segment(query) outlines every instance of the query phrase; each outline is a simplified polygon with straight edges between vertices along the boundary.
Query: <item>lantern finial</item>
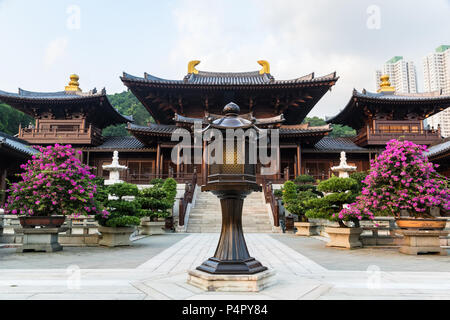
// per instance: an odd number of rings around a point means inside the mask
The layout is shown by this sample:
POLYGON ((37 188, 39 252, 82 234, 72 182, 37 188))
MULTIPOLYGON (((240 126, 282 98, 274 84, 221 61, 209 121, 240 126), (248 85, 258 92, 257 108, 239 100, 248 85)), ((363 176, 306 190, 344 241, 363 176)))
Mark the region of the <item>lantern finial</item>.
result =
POLYGON ((228 115, 239 115, 240 111, 240 107, 236 104, 232 102, 230 102, 225 106, 223 110, 223 114, 228 115))

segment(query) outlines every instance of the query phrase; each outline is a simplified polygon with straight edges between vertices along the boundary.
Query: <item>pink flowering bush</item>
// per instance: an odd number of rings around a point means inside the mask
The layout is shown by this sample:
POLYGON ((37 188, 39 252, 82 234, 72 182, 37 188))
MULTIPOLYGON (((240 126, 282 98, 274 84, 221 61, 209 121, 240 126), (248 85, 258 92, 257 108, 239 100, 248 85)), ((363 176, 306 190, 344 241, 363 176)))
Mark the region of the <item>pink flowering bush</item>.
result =
POLYGON ((400 141, 393 139, 387 143, 385 151, 375 159, 371 161, 371 169, 367 177, 363 180, 364 186, 362 192, 355 203, 352 203, 348 209, 343 209, 339 214, 343 216, 352 215, 363 212, 379 215, 389 215, 400 216, 400 210, 407 210, 410 216, 417 217, 430 217, 429 210, 435 206, 445 210, 450 210, 450 192, 448 179, 438 174, 435 169, 438 165, 433 165, 423 153, 427 150, 425 146, 415 144, 409 141, 400 141))
POLYGON ((55 146, 41 147, 35 147, 41 152, 37 155, 35 155, 26 163, 20 167, 25 171, 19 175, 21 181, 12 184, 8 190, 9 194, 5 208, 7 213, 31 216, 72 215, 77 216, 87 214, 97 214, 97 208, 94 201, 94 197, 97 191, 96 186, 93 180, 96 176, 91 173, 89 166, 82 164, 80 160, 75 156, 76 152, 70 145, 64 146, 56 144, 55 146))

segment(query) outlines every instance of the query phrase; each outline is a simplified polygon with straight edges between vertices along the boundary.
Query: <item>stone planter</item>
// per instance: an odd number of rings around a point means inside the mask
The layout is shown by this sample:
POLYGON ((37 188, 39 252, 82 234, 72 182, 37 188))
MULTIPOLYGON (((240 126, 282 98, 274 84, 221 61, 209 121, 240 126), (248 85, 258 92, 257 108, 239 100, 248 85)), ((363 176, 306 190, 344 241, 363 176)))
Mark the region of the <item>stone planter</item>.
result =
POLYGON ((20 224, 21 224, 23 228, 33 228, 38 227, 57 228, 61 227, 61 226, 65 221, 66 217, 62 215, 59 215, 55 216, 20 216, 19 218, 20 224))
POLYGON ((145 235, 152 235, 163 234, 166 232, 164 231, 165 225, 165 221, 155 221, 153 222, 146 219, 147 220, 141 220, 140 230, 140 234, 145 235))
POLYGON ((22 216, 18 218, 22 227, 20 231, 23 233, 22 242, 22 247, 17 248, 17 252, 54 252, 63 250, 63 248, 58 241, 58 234, 69 229, 66 227, 61 227, 65 220, 65 216, 62 215, 58 216, 22 216))
POLYGON ((58 235, 60 232, 64 232, 68 230, 68 227, 58 228, 49 228, 46 227, 42 228, 22 228, 23 235, 22 246, 16 249, 16 251, 21 253, 26 252, 54 252, 63 250, 63 247, 59 244, 58 239, 58 235))
POLYGON ((99 245, 111 247, 122 246, 127 246, 131 245, 130 236, 135 231, 135 227, 114 227, 116 228, 100 226, 99 225, 98 230, 102 235, 102 237, 99 242, 99 245))
POLYGON ((402 230, 403 229, 396 231, 400 234, 404 236, 402 244, 399 250, 402 253, 411 255, 424 254, 432 254, 447 255, 447 251, 443 248, 440 247, 440 237, 446 237, 450 233, 446 231, 436 230, 412 230, 414 229, 402 230))
POLYGON ((330 227, 325 227, 325 232, 330 236, 330 240, 327 244, 328 247, 335 247, 351 249, 353 248, 362 247, 362 244, 359 239, 362 232, 362 228, 352 228, 330 227))
POLYGON ((295 222, 294 225, 297 229, 295 235, 300 236, 309 236, 318 235, 318 229, 317 231, 318 226, 317 224, 309 222, 295 222))
POLYGON ((405 218, 401 217, 403 218, 396 218, 396 224, 397 224, 399 228, 403 229, 418 230, 442 230, 445 228, 447 220, 445 219, 435 219, 413 218, 405 218))

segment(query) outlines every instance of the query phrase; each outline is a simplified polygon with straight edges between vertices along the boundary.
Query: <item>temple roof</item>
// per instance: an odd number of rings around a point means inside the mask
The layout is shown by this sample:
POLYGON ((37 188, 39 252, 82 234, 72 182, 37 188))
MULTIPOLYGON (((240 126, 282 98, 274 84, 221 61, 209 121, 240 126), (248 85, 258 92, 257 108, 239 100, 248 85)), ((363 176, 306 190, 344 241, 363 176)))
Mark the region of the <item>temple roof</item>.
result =
POLYGON ((25 141, 7 134, 3 132, 0 132, 0 148, 5 148, 10 149, 25 156, 30 156, 38 153, 40 152, 33 148, 25 141))
POLYGON ((358 129, 365 125, 367 119, 379 113, 386 113, 391 115, 392 120, 402 120, 410 114, 416 114, 422 120, 433 114, 441 111, 450 106, 450 96, 442 94, 442 91, 438 91, 426 93, 405 94, 401 93, 384 93, 386 92, 375 93, 364 90, 361 93, 354 89, 351 97, 345 108, 336 115, 327 119, 327 123, 347 125, 355 129, 358 129))
MULTIPOLYGON (((169 138, 174 131, 180 127, 173 125, 149 124, 149 126, 141 126, 129 123, 127 128, 131 134, 132 134, 137 138, 144 143, 148 140, 144 137, 164 137, 169 138)), ((279 129, 279 133, 281 138, 292 138, 301 136, 306 137, 310 136, 313 137, 322 136, 327 134, 333 130, 329 125, 311 127, 307 124, 303 124, 299 125, 282 125, 279 129)))
POLYGON ((144 133, 149 135, 162 136, 171 136, 172 133, 178 128, 176 125, 172 125, 154 124, 150 123, 148 126, 144 126, 136 125, 132 123, 129 123, 127 129, 134 134, 135 133, 144 133))
POLYGON ((101 145, 93 147, 86 147, 82 150, 91 151, 108 152, 117 150, 120 151, 136 150, 143 151, 153 151, 153 148, 149 148, 135 137, 133 136, 112 136, 106 137, 104 141, 101 145))
POLYGON ((450 139, 444 139, 447 140, 438 144, 433 145, 428 148, 430 150, 424 154, 429 158, 433 158, 450 152, 450 139))
POLYGON ((103 128, 110 125, 125 123, 133 121, 131 117, 120 114, 110 103, 106 95, 106 90, 104 89, 99 92, 95 89, 87 92, 75 91, 43 92, 35 92, 24 90, 19 88, 18 93, 5 92, 0 90, 0 101, 5 103, 31 116, 36 118, 42 113, 51 111, 58 117, 65 118, 66 112, 81 112, 86 113, 90 121, 100 128, 103 128))
POLYGON ((378 150, 374 149, 364 148, 357 145, 353 142, 353 138, 349 138, 341 137, 337 138, 329 137, 324 137, 315 144, 313 148, 307 149, 303 149, 304 152, 341 152, 343 151, 357 153, 364 153, 375 152, 378 150))
POLYGON ((316 78, 313 73, 289 80, 277 80, 270 74, 265 73, 261 74, 259 71, 245 72, 214 72, 200 71, 199 69, 198 73, 187 74, 182 80, 172 80, 160 78, 144 72, 144 77, 134 76, 124 72, 121 80, 126 83, 129 82, 136 82, 152 84, 161 84, 187 86, 233 86, 253 86, 266 85, 270 86, 289 85, 304 84, 317 83, 325 81, 337 81, 336 72, 316 78))
POLYGON ((301 123, 314 106, 339 78, 335 72, 319 77, 315 77, 314 73, 288 80, 276 80, 270 71, 267 61, 258 61, 263 67, 261 71, 239 72, 213 72, 197 70, 194 68, 200 61, 190 61, 187 75, 178 80, 171 80, 162 78, 146 73, 141 77, 123 73, 121 80, 128 87, 154 118, 156 123, 173 124, 175 113, 187 117, 202 118, 208 113, 220 113, 224 105, 233 102, 239 105, 243 113, 253 113, 257 119, 268 118, 283 114, 287 124, 294 124, 301 123))

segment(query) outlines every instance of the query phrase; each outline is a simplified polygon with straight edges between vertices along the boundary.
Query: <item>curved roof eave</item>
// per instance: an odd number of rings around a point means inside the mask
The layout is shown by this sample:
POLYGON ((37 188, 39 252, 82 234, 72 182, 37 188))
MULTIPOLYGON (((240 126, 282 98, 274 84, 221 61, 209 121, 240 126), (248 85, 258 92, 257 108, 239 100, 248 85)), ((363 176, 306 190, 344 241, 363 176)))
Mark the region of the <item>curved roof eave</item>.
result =
POLYGON ((324 82, 335 82, 340 78, 337 77, 335 72, 319 77, 315 78, 314 73, 304 76, 288 80, 276 80, 270 75, 256 75, 257 72, 225 73, 215 73, 200 71, 204 74, 207 74, 208 76, 203 75, 203 81, 190 81, 190 79, 195 79, 199 75, 189 74, 182 80, 172 80, 160 78, 144 72, 144 77, 139 77, 123 72, 123 76, 119 78, 125 83, 136 83, 162 85, 176 85, 182 87, 192 88, 199 87, 221 87, 225 86, 230 87, 278 87, 284 85, 297 85, 314 84, 324 82), (266 80, 253 80, 257 77, 266 80))
POLYGON ((125 123, 134 121, 132 117, 123 115, 115 108, 111 104, 107 96, 105 88, 98 92, 95 88, 87 92, 81 92, 73 93, 64 91, 54 92, 36 92, 24 90, 19 87, 18 93, 12 93, 0 90, 0 102, 3 102, 7 104, 13 104, 26 102, 29 103, 39 103, 49 101, 57 104, 72 103, 82 103, 87 101, 98 100, 101 102, 106 101, 105 107, 113 112, 113 117, 117 119, 113 124, 125 123))

